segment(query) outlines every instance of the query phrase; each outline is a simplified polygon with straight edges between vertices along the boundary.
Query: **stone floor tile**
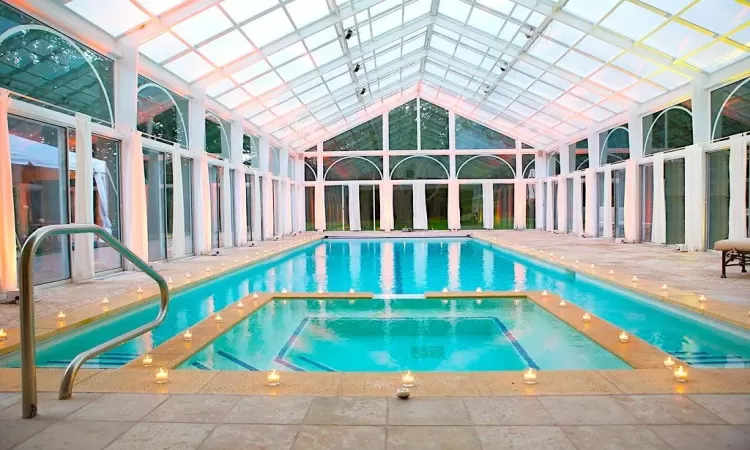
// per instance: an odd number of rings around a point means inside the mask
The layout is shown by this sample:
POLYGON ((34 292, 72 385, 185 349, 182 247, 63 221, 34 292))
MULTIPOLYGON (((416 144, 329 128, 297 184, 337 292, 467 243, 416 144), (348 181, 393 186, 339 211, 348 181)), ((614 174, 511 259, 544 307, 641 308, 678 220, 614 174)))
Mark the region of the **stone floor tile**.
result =
POLYGON ((614 400, 641 423, 656 424, 721 424, 726 423, 717 416, 691 400, 687 396, 675 395, 631 395, 629 396, 612 396, 614 400))
POLYGON ((450 450, 454 449, 467 450, 481 450, 481 445, 473 428, 469 426, 389 426, 387 430, 387 450, 440 449, 450 450))
POLYGON ((563 432, 578 450, 665 450, 665 444, 657 435, 645 426, 621 425, 599 425, 597 426, 562 426, 563 432))
POLYGON ((750 433, 748 429, 740 426, 720 425, 655 425, 650 427, 658 436, 674 448, 682 450, 747 450, 750 446, 750 433))
MULTIPOLYGON (((38 409, 37 420, 61 420, 83 407, 100 396, 100 394, 92 393, 77 393, 71 398, 67 400, 59 400, 57 393, 43 392, 39 392, 37 405, 38 409)), ((20 403, 12 406, 0 411, 0 420, 20 419, 22 415, 22 408, 20 403)))
POLYGON ((242 397, 233 409, 224 418, 223 422, 228 423, 284 424, 301 424, 307 412, 312 400, 311 397, 292 396, 288 397, 280 396, 252 396, 248 397, 242 397))
POLYGON ((240 396, 217 395, 172 395, 142 420, 149 422, 180 422, 203 423, 219 423, 234 407, 240 399, 240 396))
POLYGON ((552 396, 548 397, 539 397, 539 400, 559 425, 611 424, 632 424, 639 422, 632 416, 613 399, 606 396, 563 396, 557 397, 552 396))
POLYGON ((385 449, 386 432, 385 427, 365 426, 303 426, 299 431, 295 442, 291 449, 296 450, 349 450, 353 449, 360 450, 381 450, 385 449))
POLYGON ((750 395, 732 394, 733 395, 716 394, 696 394, 688 396, 689 398, 715 414, 730 424, 750 424, 750 395))
POLYGON ((222 450, 226 449, 239 450, 262 450, 270 449, 279 450, 289 450, 294 442, 299 426, 295 425, 263 425, 241 424, 223 424, 216 427, 200 446, 200 450, 222 450))
POLYGON ((92 420, 115 421, 139 421, 155 408, 167 399, 168 395, 152 394, 104 394, 77 411, 68 417, 69 420, 92 420))
POLYGON ((461 398, 416 398, 405 400, 390 398, 388 406, 388 425, 469 425, 469 417, 463 402, 461 398))
POLYGON ((39 449, 57 449, 87 450, 102 449, 106 447, 134 424, 130 422, 71 421, 61 421, 53 424, 15 448, 20 450, 39 449))
POLYGON ((216 425, 210 424, 176 423, 138 423, 117 439, 109 446, 107 450, 126 450, 131 449, 135 450, 152 449, 196 449, 209 434, 216 425))
POLYGON ((542 405, 537 398, 531 397, 466 397, 464 402, 472 423, 476 425, 552 425, 556 422, 542 405))
POLYGON ((53 424, 51 421, 17 419, 15 420, 0 420, 0 449, 9 449, 23 442, 53 424))
POLYGON ((21 400, 21 393, 4 393, 0 392, 0 409, 3 409, 20 402, 21 400))
POLYGON ((560 429, 555 426, 476 426, 475 430, 484 450, 538 449, 542 450, 575 450, 575 448, 560 429))
POLYGON ((320 397, 313 400, 303 423, 317 425, 385 425, 387 420, 387 398, 347 397, 320 397))

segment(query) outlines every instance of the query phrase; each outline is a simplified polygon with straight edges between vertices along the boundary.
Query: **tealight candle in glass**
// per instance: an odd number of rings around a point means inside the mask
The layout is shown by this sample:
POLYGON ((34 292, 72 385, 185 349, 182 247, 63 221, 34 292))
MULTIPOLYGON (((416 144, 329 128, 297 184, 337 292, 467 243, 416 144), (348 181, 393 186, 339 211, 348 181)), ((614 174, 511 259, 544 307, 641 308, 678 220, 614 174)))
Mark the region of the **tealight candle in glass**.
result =
POLYGON ((482 292, 482 288, 481 287, 477 287, 476 290, 476 292, 482 292))
POLYGON ((407 370, 402 376, 402 386, 405 387, 409 388, 414 386, 415 379, 414 375, 409 371, 411 370, 407 370))
POLYGON ((280 375, 277 371, 277 370, 273 369, 268 375, 267 377, 267 381, 270 387, 271 386, 278 386, 280 383, 280 375))
POLYGON ((216 323, 220 323, 223 322, 223 319, 221 315, 220 314, 216 314, 215 319, 214 319, 216 323))
POLYGON ((163 368, 159 368, 157 372, 155 377, 157 385, 158 384, 163 384, 167 383, 168 379, 168 369, 161 367, 163 368))
POLYGON ((60 311, 57 315, 57 320, 64 320, 66 317, 66 315, 64 311, 60 311))
POLYGON ((678 382, 683 383, 688 381, 688 372, 681 364, 674 369, 673 373, 675 381, 678 382))
POLYGON ((622 343, 627 343, 629 339, 629 335, 625 331, 621 331, 619 335, 619 341, 622 343))
POLYGON ((146 354, 142 360, 144 367, 151 367, 151 366, 153 363, 153 358, 150 354, 146 354))
POLYGON ((4 329, 0 328, 0 341, 3 341, 7 339, 7 333, 4 329))
POLYGON ((559 303, 559 307, 566 307, 567 304, 564 299, 561 299, 559 303))
POLYGON ((530 385, 536 384, 537 380, 537 376, 536 372, 533 368, 529 368, 523 375, 524 379, 524 383, 530 385))
POLYGON ((590 323, 591 319, 590 313, 586 312, 583 314, 583 318, 582 318, 584 323, 590 323))
POLYGON ((192 337, 193 337, 192 333, 189 329, 185 331, 183 335, 183 340, 186 341, 192 341, 192 337))
POLYGON ((108 305, 109 303, 109 299, 105 296, 102 301, 102 305, 108 305))
POLYGON ((671 356, 668 356, 664 361, 663 363, 666 368, 671 369, 674 367, 675 363, 671 356))

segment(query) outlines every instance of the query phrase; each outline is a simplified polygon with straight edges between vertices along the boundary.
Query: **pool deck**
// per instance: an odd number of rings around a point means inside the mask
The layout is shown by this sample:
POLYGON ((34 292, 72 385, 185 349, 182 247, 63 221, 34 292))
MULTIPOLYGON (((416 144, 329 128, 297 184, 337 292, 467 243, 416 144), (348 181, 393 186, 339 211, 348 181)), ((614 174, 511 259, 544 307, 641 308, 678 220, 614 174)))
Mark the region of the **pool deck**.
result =
MULTIPOLYGON (((220 325, 211 317, 194 327, 194 340, 186 344, 179 335, 163 344, 165 353, 146 370, 135 361, 122 370, 80 370, 71 401, 56 400, 62 369, 38 369, 39 417, 35 420, 20 420, 20 369, 0 369, 0 448, 170 448, 391 448, 514 448, 577 449, 600 448, 605 442, 613 448, 744 449, 750 447, 750 369, 689 369, 689 383, 675 383, 671 371, 658 366, 664 354, 634 337, 626 344, 620 344, 613 326, 594 317, 590 323, 582 324, 580 309, 570 303, 561 309, 558 296, 527 292, 502 295, 529 298, 637 368, 619 371, 539 371, 537 385, 525 385, 520 372, 419 373, 409 401, 394 399, 401 375, 392 373, 283 373, 281 386, 268 387, 264 372, 170 370, 168 384, 155 384, 154 373, 157 366, 174 367, 221 332, 273 297, 265 293, 238 311, 236 304, 229 306, 220 325), (190 345, 189 351, 170 351, 190 345)), ((719 256, 715 253, 684 253, 651 244, 633 245, 540 232, 466 230, 459 233, 433 232, 430 236, 474 235, 486 241, 635 290, 675 305, 747 328, 750 305, 750 275, 731 269, 727 279, 719 279, 719 256), (704 303, 696 300, 701 293, 709 298, 704 303), (660 285, 668 284, 666 296, 660 285)), ((92 283, 69 283, 42 289, 35 305, 39 337, 48 337, 70 327, 76 327, 145 302, 156 294, 155 284, 139 272, 123 272, 92 283), (68 314, 62 325, 54 316, 62 309, 68 314), (140 283, 144 291, 140 296, 134 292, 140 283), (100 304, 105 295, 111 300, 107 306, 100 304)), ((228 249, 219 257, 202 256, 158 264, 159 273, 173 278, 175 288, 197 283, 323 237, 315 232, 245 248, 228 249)), ((9 338, 0 344, 0 354, 9 351, 17 341, 18 305, 0 305, 0 326, 9 330, 9 338)), ((382 237, 384 233, 324 233, 337 236, 382 237)), ((462 294, 471 297, 500 295, 487 292, 462 294)), ((419 233, 398 233, 387 236, 419 237, 419 233)), ((288 293, 289 302, 298 294, 288 293)))

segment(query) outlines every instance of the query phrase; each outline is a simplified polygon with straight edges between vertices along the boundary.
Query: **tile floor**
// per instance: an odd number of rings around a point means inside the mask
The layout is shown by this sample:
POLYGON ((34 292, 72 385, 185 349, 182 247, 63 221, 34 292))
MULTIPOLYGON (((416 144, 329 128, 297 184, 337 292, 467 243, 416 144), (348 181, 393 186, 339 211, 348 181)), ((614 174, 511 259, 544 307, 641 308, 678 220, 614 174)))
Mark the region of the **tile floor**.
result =
POLYGON ((686 395, 489 397, 413 398, 407 401, 382 397, 282 397, 219 395, 77 394, 70 401, 58 401, 51 392, 40 395, 39 417, 34 420, 18 419, 20 413, 19 394, 0 394, 0 449, 66 449, 150 449, 154 448, 207 449, 431 449, 620 449, 750 449, 750 395, 686 395))

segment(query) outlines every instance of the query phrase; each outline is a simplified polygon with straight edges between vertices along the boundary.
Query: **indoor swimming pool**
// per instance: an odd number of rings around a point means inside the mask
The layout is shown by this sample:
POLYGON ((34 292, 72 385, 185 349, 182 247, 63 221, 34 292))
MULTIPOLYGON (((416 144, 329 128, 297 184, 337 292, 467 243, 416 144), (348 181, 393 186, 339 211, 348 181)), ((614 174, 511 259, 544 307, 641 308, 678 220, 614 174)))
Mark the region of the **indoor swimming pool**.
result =
MULTIPOLYGON (((124 344, 89 361, 85 367, 115 368, 122 365, 155 347, 217 311, 251 293, 287 290, 291 292, 346 292, 353 289, 359 292, 373 292, 380 303, 374 303, 375 310, 384 308, 383 298, 393 302, 446 288, 453 291, 473 291, 480 286, 484 291, 548 290, 691 364, 700 367, 750 367, 750 333, 697 316, 555 266, 468 238, 430 238, 426 239, 325 239, 175 294, 164 322, 153 331, 124 344)), ((36 356, 40 367, 64 367, 78 353, 154 319, 159 306, 154 303, 96 323, 38 344, 36 356)), ((441 320, 431 319, 425 323, 405 322, 398 327, 433 330, 490 326, 489 322, 471 323, 458 317, 452 323, 437 309, 430 312, 441 320)), ((514 336, 530 322, 509 320, 517 311, 496 314, 514 336)), ((548 358, 555 359, 554 350, 541 346, 532 353, 543 370, 548 358)), ((335 328, 343 332, 352 328, 346 319, 365 306, 359 301, 350 316, 342 316, 335 328)), ((258 333, 274 327, 273 320, 259 320, 260 315, 249 320, 257 320, 258 333)), ((0 360, 2 366, 20 366, 18 353, 0 360)), ((481 339, 505 338, 493 329, 481 339)), ((371 322, 370 326, 376 335, 384 324, 371 322)), ((454 366, 452 370, 475 370, 467 364, 454 366)), ((324 329, 313 321, 308 329, 324 329)), ((269 348, 264 350, 277 354, 282 348, 269 348)), ((299 326, 300 320, 293 319, 289 326, 299 326)), ((276 346, 290 336, 288 332, 286 338, 273 341, 276 346)), ((588 362, 602 369, 594 359, 588 362)))

